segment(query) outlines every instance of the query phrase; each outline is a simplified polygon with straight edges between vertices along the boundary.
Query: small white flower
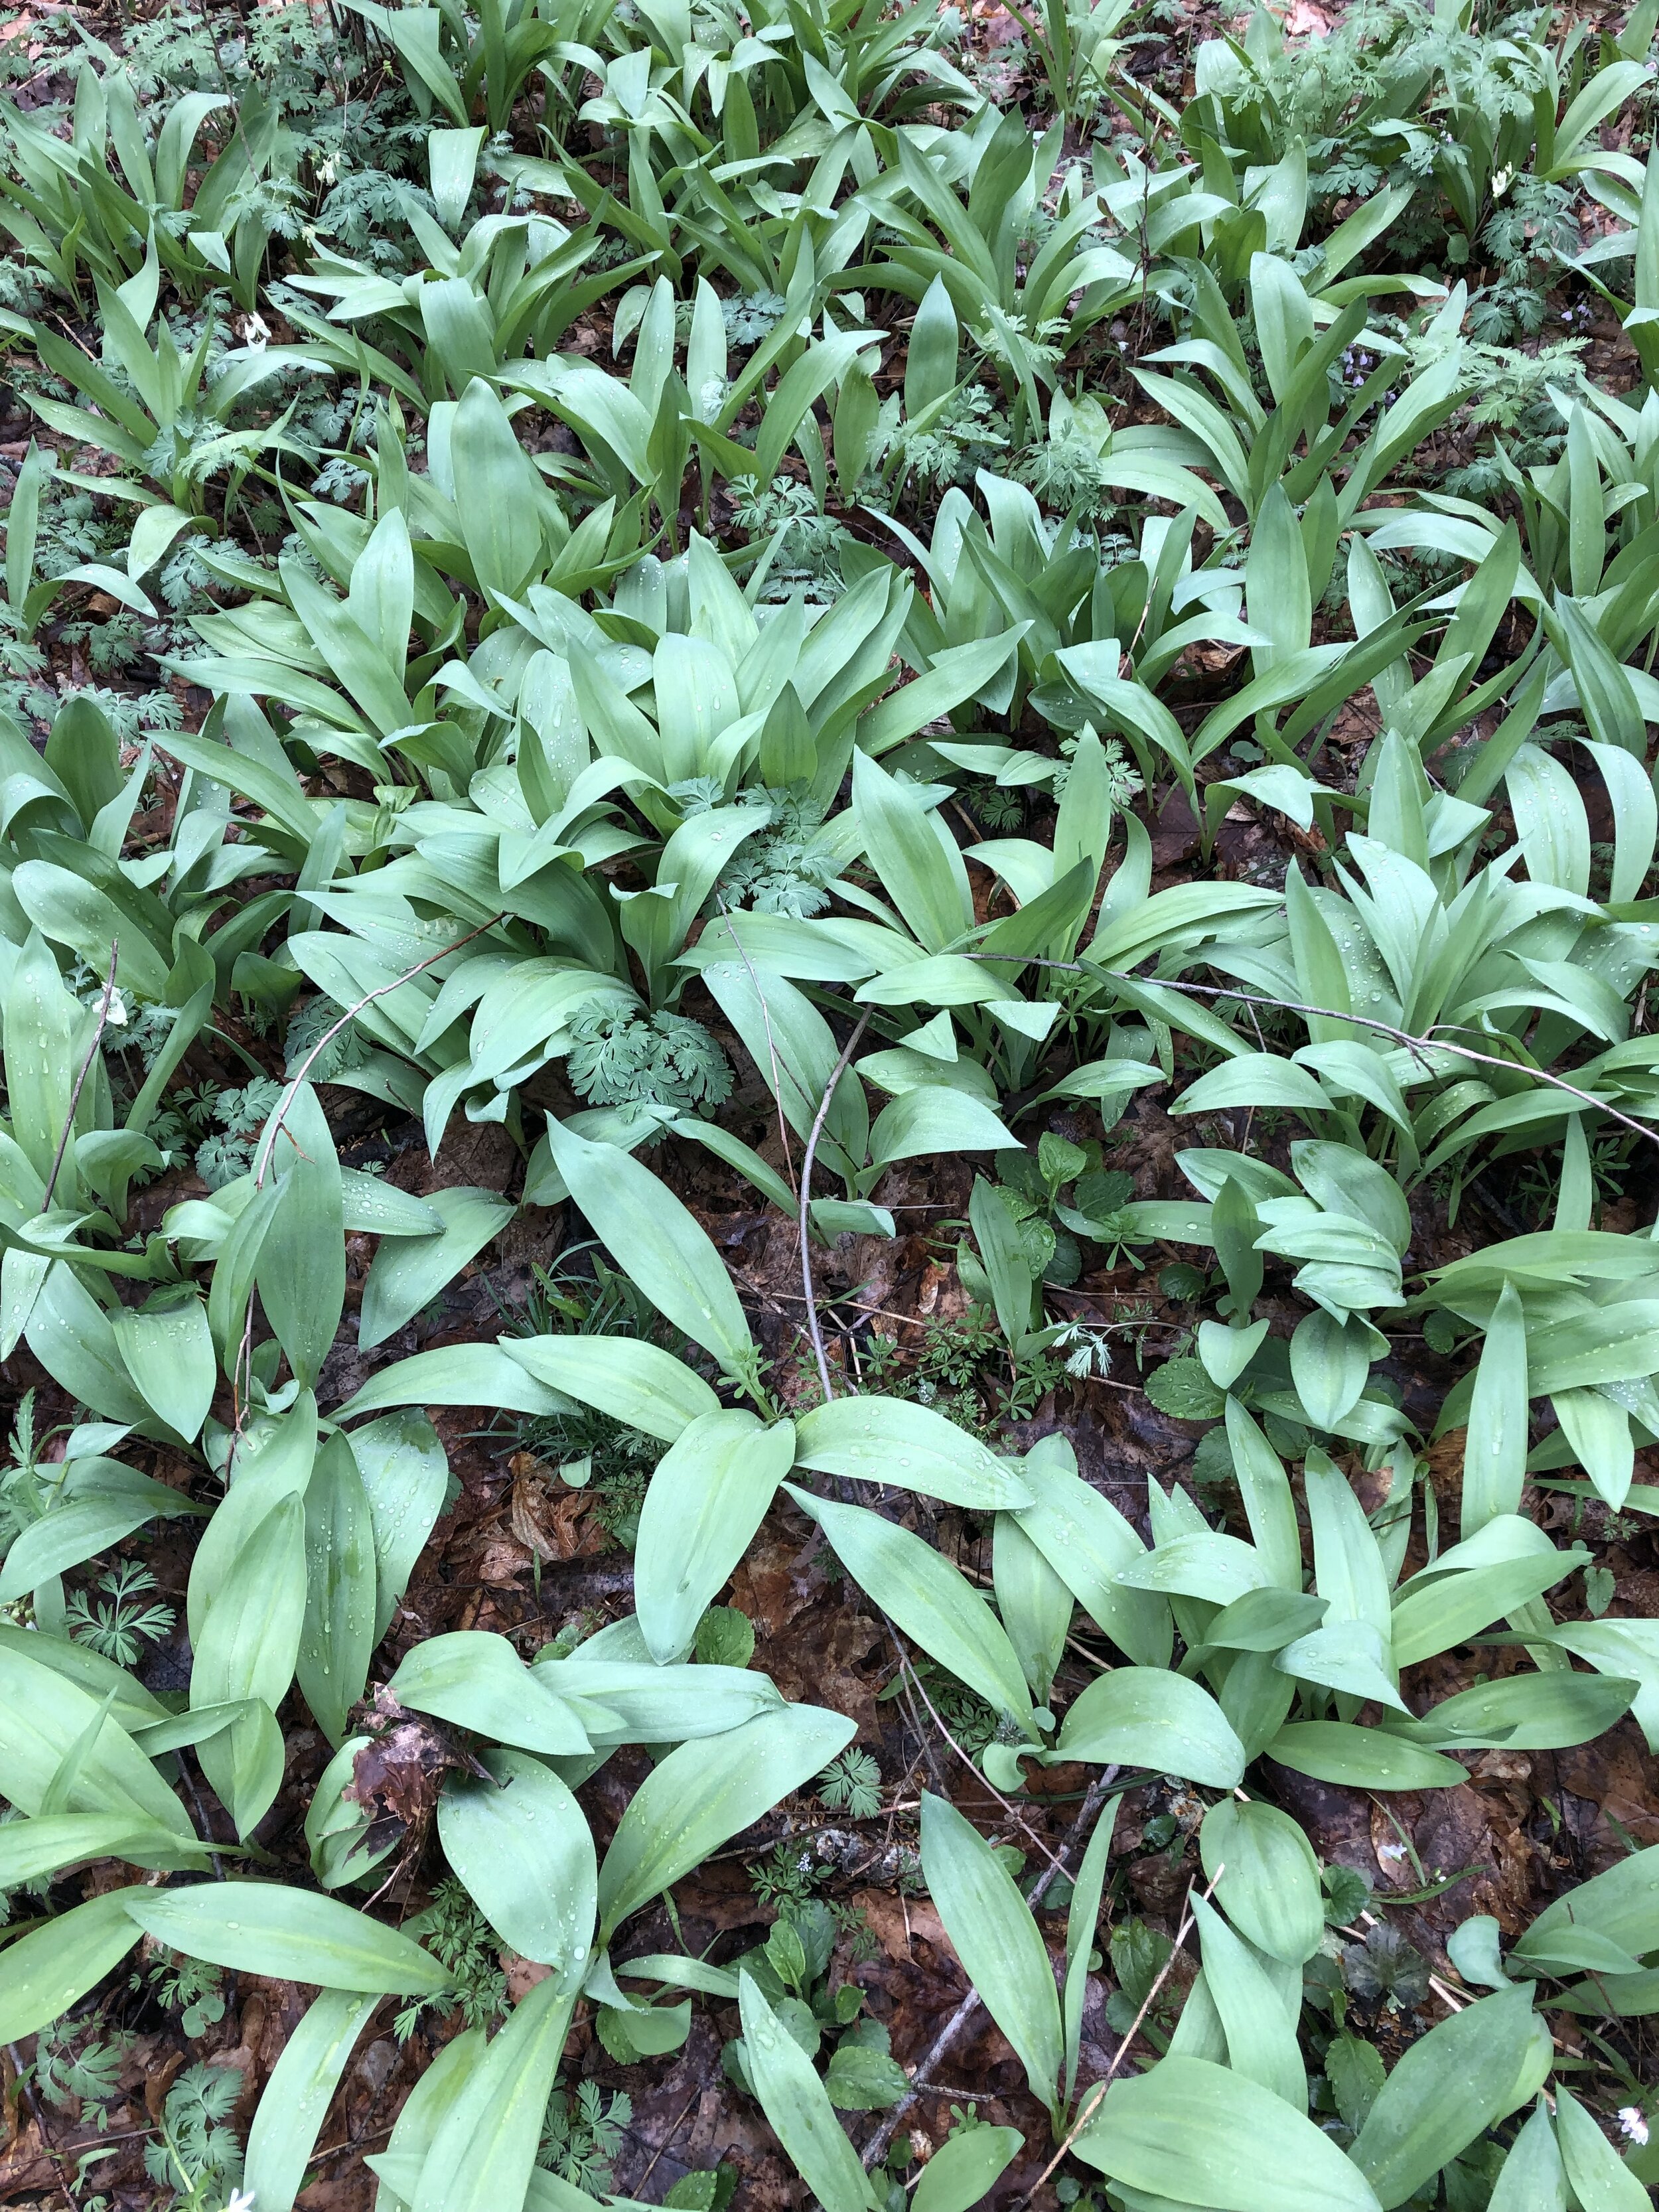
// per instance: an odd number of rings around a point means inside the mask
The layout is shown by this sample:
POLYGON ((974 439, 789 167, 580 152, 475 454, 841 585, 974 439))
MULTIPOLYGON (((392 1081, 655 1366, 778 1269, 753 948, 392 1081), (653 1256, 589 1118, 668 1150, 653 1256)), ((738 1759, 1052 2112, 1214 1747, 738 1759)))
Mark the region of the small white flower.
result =
POLYGON ((1618 2115, 1620 2130, 1624 2136, 1639 2146, 1645 2146, 1649 2141, 1650 2130, 1648 2120, 1639 2106, 1631 2106, 1620 2109, 1618 2115))
POLYGON ((128 1021, 128 1010, 119 988, 112 988, 107 994, 105 1013, 106 1023, 110 1026, 125 1027, 128 1021))

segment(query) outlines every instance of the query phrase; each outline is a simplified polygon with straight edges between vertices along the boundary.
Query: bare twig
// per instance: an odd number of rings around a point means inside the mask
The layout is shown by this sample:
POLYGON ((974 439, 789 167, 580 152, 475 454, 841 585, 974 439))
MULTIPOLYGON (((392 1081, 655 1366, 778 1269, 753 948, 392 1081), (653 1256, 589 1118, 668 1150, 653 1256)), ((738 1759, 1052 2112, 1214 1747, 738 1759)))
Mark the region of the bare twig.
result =
POLYGON ((347 1008, 310 1050, 289 1084, 266 1130, 255 1173, 256 1188, 262 1188, 269 1169, 276 1139, 311 1068, 327 1045, 368 1006, 388 994, 509 918, 504 909, 486 922, 442 948, 388 982, 362 995, 347 1008))
POLYGON ((800 1181, 798 1226, 803 1286, 809 1332, 825 1402, 832 1401, 835 1395, 826 1351, 817 1310, 810 1250, 810 1211, 811 1177, 818 1141, 836 1090, 872 1016, 868 1008, 858 1020, 829 1079, 813 1121, 804 1153, 800 1181))
MULTIPOLYGON (((1075 2120, 1041 2175, 1013 2208, 1013 2212, 1019 2212, 1049 2179, 1094 2115, 1168 1977, 1195 1922, 1190 1887, 1187 1905, 1170 1952, 1128 2029, 1120 2041, 1104 2075, 1079 2109, 1075 2120)), ((1218 1864, 1201 1895, 1207 1903, 1225 1868, 1218 1864)))
POLYGON ((1602 1113, 1633 1133, 1659 1146, 1659 1131, 1626 1115, 1606 1101, 1546 1071, 1463 1046, 1429 1032, 1419 1036, 1375 1018, 1346 1011, 1275 999, 1230 988, 1201 985, 1163 978, 1139 977, 1079 961, 1052 961, 1024 955, 971 952, 963 956, 971 960, 1004 961, 1204 998, 1228 1000, 1251 1007, 1263 1007, 1346 1023, 1386 1036, 1409 1051, 1427 1068, 1431 1052, 1448 1053, 1464 1060, 1526 1078, 1560 1091, 1602 1113))
POLYGON ((981 1785, 997 1799, 1008 1818, 1050 1862, 1050 1872, 1059 1869, 1061 1861, 1036 1835, 1008 1798, 997 1790, 950 1730, 931 1700, 920 1676, 907 1656, 890 1620, 887 1625, 903 1670, 908 1675, 945 1743, 981 1785))
MULTIPOLYGON (((971 1989, 912 2070, 911 2085, 902 2098, 886 2113, 861 2154, 863 2166, 869 2171, 884 2157, 901 2122, 914 2106, 940 2061, 954 2044, 981 2002, 978 1991, 971 1989)), ((1119 1768, 1111 1765, 1091 1784, 1052 1864, 1039 1875, 1028 1897, 1035 1911, 1056 1878, 1064 1873, 1066 1856, 1085 1838, 1097 1813, 1114 1787, 1119 1768)))
POLYGON ((74 1127, 80 1097, 97 1053, 115 994, 119 938, 112 938, 108 973, 99 1002, 94 1033, 74 1082, 64 1122, 40 1210, 43 1215, 50 1209, 56 1184, 74 1127))
POLYGON ((685 2119, 702 2093, 700 2087, 694 2090, 670 2130, 653 2153, 635 2185, 635 2190, 641 2189, 678 2134, 685 2119))

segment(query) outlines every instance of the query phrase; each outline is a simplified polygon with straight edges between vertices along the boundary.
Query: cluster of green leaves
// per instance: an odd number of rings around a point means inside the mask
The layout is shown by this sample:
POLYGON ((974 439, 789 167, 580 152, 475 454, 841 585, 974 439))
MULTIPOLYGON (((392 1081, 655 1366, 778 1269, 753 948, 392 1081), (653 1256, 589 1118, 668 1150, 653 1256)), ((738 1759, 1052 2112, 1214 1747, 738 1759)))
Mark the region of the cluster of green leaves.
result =
MULTIPOLYGON (((0 1954, 0 2041, 40 2037, 49 2094, 113 2094, 114 2041, 72 2051, 64 2024, 143 1941, 189 2033, 224 1971, 319 1991, 265 2085, 245 2150, 227 2127, 234 2077, 181 2075, 148 2147, 152 2179, 192 2207, 245 2185, 287 2212, 356 2041, 388 1995, 462 2015, 369 2165, 409 2212, 557 2211, 605 2189, 627 2115, 559 2062, 577 2001, 624 2063, 684 2043, 696 1998, 737 2007, 727 2075, 757 2102, 824 2212, 880 2212, 838 2115, 907 2094, 860 1992, 831 1972, 842 1926, 810 1883, 780 1882, 766 1942, 727 1967, 673 1954, 612 1959, 617 1933, 706 1857, 815 1778, 821 1802, 873 1816, 880 1773, 851 1723, 787 1702, 720 1599, 769 1513, 787 1503, 902 1636, 988 1778, 1011 1796, 1050 1763, 1189 1784, 1212 1896, 1194 1907, 1200 1972, 1152 2016, 1156 2057, 1101 2091, 1082 2079, 1084 2007, 1100 1953, 1115 1797, 1066 1897, 1058 1984, 1048 1933, 1000 1854, 928 1796, 921 1873, 970 1980, 1111 2210, 1224 2203, 1248 2212, 1431 2201, 1621 2211, 1644 2197, 1561 2075, 1542 2011, 1640 2019, 1659 2008, 1659 1852, 1549 1905, 1509 1951, 1471 1919, 1451 1956, 1471 1991, 1387 2074, 1338 1992, 1308 2027, 1334 1894, 1262 1762, 1376 1795, 1454 1788, 1462 1753, 1564 1750, 1629 1716, 1659 1750, 1659 1638, 1526 1509, 1530 1482, 1652 1510, 1637 1451, 1659 1443, 1659 1269, 1650 1237, 1594 1225, 1613 1136, 1655 1142, 1659 1051, 1644 1031, 1659 823, 1646 725, 1659 717, 1659 161, 1601 146, 1602 125, 1650 114, 1653 0, 1613 40, 1445 1, 1370 0, 1310 48, 1265 13, 1195 56, 1180 112, 1127 66, 1127 0, 1045 0, 1030 51, 1036 118, 988 97, 959 27, 920 6, 602 0, 351 6, 356 35, 167 11, 119 56, 84 41, 61 111, 0 105, 0 319, 39 426, 6 514, 0 723, 0 1358, 24 1346, 76 1417, 50 1440, 26 1401, 0 1497, 0 1891, 118 1858, 153 1879, 100 1889, 0 1954), (526 1663, 477 1630, 403 1645, 366 1703, 377 1656, 450 1489, 444 1407, 505 1413, 634 1548, 634 1610, 526 1663), (895 1234, 889 1171, 980 1162, 942 1249, 973 1303, 902 1371, 878 1342, 859 1389, 780 1379, 720 1249, 671 1185, 688 1146, 815 1244, 895 1234), (1206 1426, 1188 1490, 1152 1481, 1139 1528, 1079 1475, 1071 1446, 1007 1449, 1044 1394, 1098 1374, 1154 1314, 1095 1328, 1054 1309, 1177 1248, 1182 1348, 1147 1378, 1164 1415, 1206 1426), (523 1212, 571 1205, 607 1255, 489 1341, 417 1349, 421 1320, 523 1212), (443 1783, 430 1905, 394 1929, 372 1900, 409 1841, 355 1787, 388 1712, 442 1722, 470 1747, 443 1783), (417 1123, 435 1161, 457 1118, 500 1126, 522 1162, 514 1198, 469 1185, 414 1195, 341 1159, 323 1092, 417 1123), (237 1873, 283 1784, 296 1688, 331 1753, 305 1826, 313 1887, 237 1873), (185 1590, 187 1688, 154 1692, 133 1671, 172 1612, 131 1547, 160 1521, 201 1522, 185 1590), (1188 1196, 1140 1197, 1112 1146, 1139 1093, 1165 1093, 1188 1196), (1441 1262, 1465 1194, 1531 1176, 1549 1220, 1441 1262), (601 1858, 575 1793, 616 1751, 655 1761, 601 1858), (904 1524, 892 1495, 989 1531, 988 1590, 904 1524), (49 691, 52 650, 211 696, 49 691), (388 1349, 343 1393, 332 1356, 347 1308, 347 1239, 371 1239, 355 1343, 388 1349), (1407 1334, 1457 1358, 1431 1416, 1406 1409, 1392 1356, 1407 1334), (1616 316, 1638 380, 1616 394, 1584 373, 1583 302, 1616 316), (1153 812, 1185 805, 1199 863, 1154 891, 1153 812), (1426 1450, 1466 1435, 1455 1540, 1443 1542, 1426 1450), (188 1154, 206 1186, 141 1229, 131 1199, 188 1154), (211 1848, 176 1778, 189 1751, 238 1844, 211 1848), (1265 870, 1213 872, 1243 815, 1282 857, 1265 870), (1492 1670, 1440 1696, 1438 1662, 1480 1643, 1492 1670), (501 1950, 548 1969, 509 2011, 501 1950), (1114 1655, 1074 1693, 1075 1633, 1114 1655), (1559 299, 1568 335, 1517 354, 1559 299)), ((927 2164, 917 2212, 968 2212, 1021 2147, 965 2120, 927 2164)), ((1149 1930, 1121 1922, 1107 1947, 1120 2031, 1158 1993, 1149 1930)), ((1352 1943, 1343 1987, 1406 2008, 1423 1996, 1389 1941, 1352 1943)), ((723 2206, 729 2181, 693 2175, 673 2201, 723 2206)))

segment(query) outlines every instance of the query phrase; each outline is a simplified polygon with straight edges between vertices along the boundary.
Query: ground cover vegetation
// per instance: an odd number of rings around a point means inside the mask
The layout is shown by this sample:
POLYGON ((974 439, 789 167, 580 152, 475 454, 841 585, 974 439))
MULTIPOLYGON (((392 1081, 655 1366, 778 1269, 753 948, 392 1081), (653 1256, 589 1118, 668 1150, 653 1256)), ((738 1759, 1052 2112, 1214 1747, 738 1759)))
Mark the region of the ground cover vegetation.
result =
POLYGON ((1659 1550, 1658 963, 1659 161, 1652 155, 1657 0, 1620 10, 1404 0, 1224 15, 1202 0, 512 0, 90 5, 0 26, 0 1340, 10 1441, 0 1482, 0 2200, 213 2212, 580 2212, 592 2204, 903 2210, 1636 2212, 1659 2179, 1659 1550))

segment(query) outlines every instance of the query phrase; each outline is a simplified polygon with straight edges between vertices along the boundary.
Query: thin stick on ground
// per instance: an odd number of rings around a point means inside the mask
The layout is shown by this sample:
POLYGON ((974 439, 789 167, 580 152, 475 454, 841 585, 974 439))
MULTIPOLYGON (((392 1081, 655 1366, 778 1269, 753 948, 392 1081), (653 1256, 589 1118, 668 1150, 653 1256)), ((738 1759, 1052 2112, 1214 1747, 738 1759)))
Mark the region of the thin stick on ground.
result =
POLYGON ((1562 1092, 1604 1114, 1631 1132, 1659 1147, 1659 1130, 1637 1121, 1601 1098, 1547 1071, 1450 1042, 1431 1032, 1418 1036, 1381 1020, 1346 1011, 1275 999, 1230 988, 1202 985, 1165 978, 1143 977, 1097 967, 1088 962, 1045 960, 1025 955, 969 952, 963 956, 971 960, 1003 961, 1203 998, 1217 999, 1348 1024, 1386 1036, 1409 1051, 1426 1067, 1430 1052, 1447 1053, 1466 1061, 1526 1078, 1562 1092))
POLYGON ((825 1402, 833 1401, 835 1395, 825 1346, 817 1316, 810 1251, 810 1208, 812 1171, 820 1136, 841 1079, 872 1017, 868 1009, 860 1018, 829 1078, 805 1145, 800 1178, 798 1228, 803 1288, 809 1333, 825 1402))
POLYGON ((53 2145, 48 2134, 44 2111, 17 2043, 12 2041, 5 2047, 21 2098, 34 2122, 43 2153, 56 2170, 58 2186, 72 2212, 81 2212, 80 2202, 64 2169, 67 2162, 64 2154, 53 2145))
POLYGON ((112 938, 108 973, 100 995, 93 1035, 75 1079, 69 1102, 65 1119, 40 1209, 42 1215, 50 1210, 54 1190, 72 1133, 81 1095, 99 1048, 114 998, 118 951, 118 938, 112 938))
MULTIPOLYGON (((981 2004, 978 1991, 971 1989, 912 2070, 911 2087, 884 2117, 860 2155, 866 2172, 878 2164, 884 2156, 896 2130, 924 2091, 916 2085, 927 2082, 981 2004)), ((1119 1769, 1112 1765, 1091 1785, 1051 1865, 1039 1875, 1030 1893, 1029 1901, 1035 1911, 1054 1880, 1065 1871, 1065 1863, 1071 1852, 1084 1842, 1103 1804, 1113 1791, 1119 1769)))
POLYGON ((701 2087, 694 2090, 668 2133, 655 2150, 635 2188, 641 2188, 678 2133, 687 2117, 702 2094, 701 2087))
POLYGON ((276 1140, 311 1069, 327 1045, 368 1006, 399 988, 466 945, 509 919, 504 909, 487 921, 446 945, 386 984, 368 992, 353 1002, 318 1040, 289 1081, 264 1133, 254 1175, 255 1188, 262 1188, 269 1170, 276 1140))
POLYGON ((899 1656, 902 1673, 908 1676, 939 1732, 957 1759, 965 1765, 979 1784, 995 1798, 1010 1820, 1050 1862, 1049 1875, 1061 1868, 1061 1859, 1050 1850, 1021 1816, 1018 1808, 988 1779, 949 1729, 928 1695, 921 1678, 904 1650, 890 1620, 887 1627, 899 1656))
MULTIPOLYGON (((1187 1903, 1169 1954, 1159 1970, 1127 2031, 1121 2039, 1104 2075, 1079 2111, 1076 2118, 1041 2175, 1012 2209, 1012 2212, 1022 2212, 1033 2196, 1047 2182, 1070 2150, 1095 2113, 1170 1972, 1195 1922, 1190 1887, 1187 1903)), ((1208 1902, 1225 1868, 1219 1864, 1201 1893, 1204 1901, 1208 1902)))

